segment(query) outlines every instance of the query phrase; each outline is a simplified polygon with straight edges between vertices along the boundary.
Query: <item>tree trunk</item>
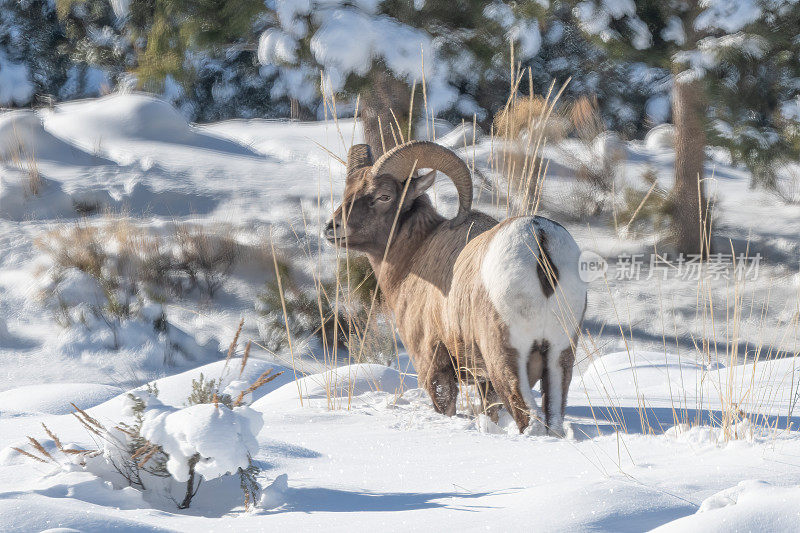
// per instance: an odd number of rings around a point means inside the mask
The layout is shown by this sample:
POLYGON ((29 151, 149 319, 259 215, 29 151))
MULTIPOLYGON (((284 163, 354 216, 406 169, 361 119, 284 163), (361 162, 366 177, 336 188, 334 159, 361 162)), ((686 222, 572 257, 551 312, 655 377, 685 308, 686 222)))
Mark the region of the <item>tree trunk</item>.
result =
POLYGON ((708 255, 709 225, 704 183, 700 181, 704 176, 704 151, 706 144, 705 124, 706 108, 702 85, 699 81, 679 82, 676 79, 673 91, 673 117, 675 128, 675 182, 671 195, 673 216, 672 225, 676 248, 679 253, 708 255))
POLYGON ((402 130, 402 136, 407 136, 410 100, 410 89, 406 83, 395 79, 387 72, 379 67, 375 67, 370 75, 370 84, 361 95, 359 113, 364 129, 365 143, 369 144, 375 157, 379 156, 393 147, 402 142, 395 116, 402 130))

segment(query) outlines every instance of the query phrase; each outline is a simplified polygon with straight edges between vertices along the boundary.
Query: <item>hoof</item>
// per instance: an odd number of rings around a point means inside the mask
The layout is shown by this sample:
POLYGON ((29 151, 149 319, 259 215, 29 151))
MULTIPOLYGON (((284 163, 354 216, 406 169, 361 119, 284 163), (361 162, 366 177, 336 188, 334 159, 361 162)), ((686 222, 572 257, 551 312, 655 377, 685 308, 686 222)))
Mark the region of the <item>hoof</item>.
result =
POLYGON ((548 433, 547 429, 543 423, 543 422, 537 419, 532 416, 529 424, 521 433, 525 435, 532 436, 546 436, 548 433))

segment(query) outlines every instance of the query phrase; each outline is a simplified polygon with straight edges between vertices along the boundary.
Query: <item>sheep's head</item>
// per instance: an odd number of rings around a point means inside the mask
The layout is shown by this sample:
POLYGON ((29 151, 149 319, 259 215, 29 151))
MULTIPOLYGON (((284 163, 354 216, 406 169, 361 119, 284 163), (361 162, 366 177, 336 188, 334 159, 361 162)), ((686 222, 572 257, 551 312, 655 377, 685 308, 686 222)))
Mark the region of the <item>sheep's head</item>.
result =
POLYGON ((471 208, 472 194, 472 180, 470 172, 465 164, 454 152, 436 143, 424 141, 410 141, 394 148, 374 162, 368 145, 353 145, 348 154, 346 184, 342 203, 335 211, 325 230, 325 237, 335 245, 348 247, 357 251, 380 254, 384 251, 396 217, 412 209, 416 200, 433 184, 437 170, 443 172, 455 183, 459 198, 459 211, 452 223, 457 224, 465 220, 471 208), (432 169, 426 173, 417 172, 420 169, 432 169))

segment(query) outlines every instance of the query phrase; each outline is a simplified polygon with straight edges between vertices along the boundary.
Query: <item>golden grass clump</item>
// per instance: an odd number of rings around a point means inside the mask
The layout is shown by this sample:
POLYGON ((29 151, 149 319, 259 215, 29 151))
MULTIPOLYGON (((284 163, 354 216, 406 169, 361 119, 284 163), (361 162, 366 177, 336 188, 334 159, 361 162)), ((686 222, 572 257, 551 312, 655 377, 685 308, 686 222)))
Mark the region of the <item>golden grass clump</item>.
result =
MULTIPOLYGON (((495 115, 493 126, 496 135, 509 141, 522 140, 528 135, 535 131, 538 133, 541 123, 545 119, 550 103, 539 95, 528 96, 519 96, 495 115)), ((551 113, 544 126, 544 132, 543 136, 551 142, 556 142, 565 138, 569 134, 570 124, 566 117, 556 108, 551 113)))
POLYGON ((238 262, 245 258, 256 261, 260 258, 253 254, 247 256, 245 247, 238 243, 232 230, 224 227, 211 230, 202 226, 175 225, 171 232, 162 232, 138 226, 125 218, 109 218, 104 224, 94 224, 84 221, 54 229, 36 239, 35 244, 52 258, 56 268, 62 272, 73 267, 97 279, 105 290, 114 291, 124 287, 132 298, 141 293, 160 302, 172 296, 179 296, 194 289, 212 299, 238 262))
POLYGON ((240 392, 237 398, 231 406, 236 407, 241 406, 246 395, 251 393, 282 375, 283 371, 279 372, 276 374, 272 374, 273 369, 269 369, 264 372, 246 389, 240 392))
POLYGON ((26 196, 38 196, 43 186, 43 180, 39 170, 35 150, 33 147, 28 148, 17 131, 16 125, 14 125, 13 134, 13 140, 10 144, 0 148, 0 160, 10 161, 10 163, 25 174, 24 192, 26 196))
POLYGON ((178 259, 181 269, 187 274, 194 285, 202 287, 210 297, 218 290, 225 278, 229 275, 240 255, 240 247, 231 230, 213 233, 201 227, 183 224, 176 227, 175 235, 179 249, 178 259))
POLYGON ((571 127, 574 131, 577 137, 585 141, 590 141, 606 130, 605 125, 600 114, 597 97, 593 96, 582 96, 571 103, 567 105, 567 113, 571 127))

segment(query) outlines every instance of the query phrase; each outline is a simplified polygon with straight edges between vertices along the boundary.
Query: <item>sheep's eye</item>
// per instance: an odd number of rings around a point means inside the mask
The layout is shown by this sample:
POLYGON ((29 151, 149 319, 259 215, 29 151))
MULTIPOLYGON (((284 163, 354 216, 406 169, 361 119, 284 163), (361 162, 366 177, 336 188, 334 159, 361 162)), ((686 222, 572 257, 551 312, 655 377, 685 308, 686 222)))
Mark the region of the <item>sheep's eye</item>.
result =
POLYGON ((391 197, 388 195, 384 194, 377 197, 377 201, 383 202, 387 202, 391 200, 391 197))

